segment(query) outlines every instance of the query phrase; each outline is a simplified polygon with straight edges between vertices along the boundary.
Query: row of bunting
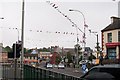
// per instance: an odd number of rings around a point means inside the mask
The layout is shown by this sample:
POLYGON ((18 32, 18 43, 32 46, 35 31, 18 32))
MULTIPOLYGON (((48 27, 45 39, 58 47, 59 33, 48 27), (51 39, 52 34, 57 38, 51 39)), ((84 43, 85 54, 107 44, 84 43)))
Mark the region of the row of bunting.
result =
MULTIPOLYGON (((72 26, 74 26, 78 28, 82 33, 84 33, 81 29, 77 27, 77 23, 76 25, 72 20, 73 19, 71 19, 65 14, 61 11, 60 10, 56 4, 49 1, 46 1, 46 4, 47 2, 50 6, 51 4, 54 9, 55 9, 63 16, 72 23, 72 26)), ((88 26, 85 22, 84 20, 84 28, 87 28, 89 32, 95 34, 95 36, 97 32, 96 31, 92 31, 91 28, 90 30, 88 26)))
MULTIPOLYGON (((66 32, 56 31, 54 32, 50 31, 38 30, 26 30, 30 32, 42 33, 46 33, 51 34, 49 33, 61 34, 65 34, 68 35, 66 34, 71 35, 80 35, 72 32, 66 32)), ((22 29, 14 28, 10 28, 4 27, 0 27, 0 28, 5 29, 6 28, 10 30, 16 30, 20 31, 22 29)))

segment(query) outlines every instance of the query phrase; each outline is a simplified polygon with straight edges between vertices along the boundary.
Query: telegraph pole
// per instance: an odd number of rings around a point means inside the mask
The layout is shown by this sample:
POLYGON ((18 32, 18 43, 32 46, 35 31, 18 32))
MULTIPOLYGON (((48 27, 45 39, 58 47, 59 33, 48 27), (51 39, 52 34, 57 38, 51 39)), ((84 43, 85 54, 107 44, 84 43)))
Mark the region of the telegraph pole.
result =
POLYGON ((24 68, 24 63, 23 65, 24 58, 24 0, 22 2, 22 32, 20 33, 22 33, 21 37, 22 47, 21 60, 21 80, 25 80, 23 79, 24 77, 24 70, 23 72, 24 68))

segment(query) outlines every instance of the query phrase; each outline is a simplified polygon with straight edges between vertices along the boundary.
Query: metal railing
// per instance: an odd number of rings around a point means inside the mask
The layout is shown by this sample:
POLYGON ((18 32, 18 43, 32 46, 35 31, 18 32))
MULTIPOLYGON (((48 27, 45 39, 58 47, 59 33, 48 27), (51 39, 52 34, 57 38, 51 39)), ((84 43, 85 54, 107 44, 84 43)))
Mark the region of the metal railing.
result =
POLYGON ((80 78, 73 76, 65 74, 64 74, 57 72, 52 71, 47 69, 43 69, 35 67, 30 66, 28 65, 24 65, 24 80, 29 80, 27 79, 32 80, 80 80, 80 78))

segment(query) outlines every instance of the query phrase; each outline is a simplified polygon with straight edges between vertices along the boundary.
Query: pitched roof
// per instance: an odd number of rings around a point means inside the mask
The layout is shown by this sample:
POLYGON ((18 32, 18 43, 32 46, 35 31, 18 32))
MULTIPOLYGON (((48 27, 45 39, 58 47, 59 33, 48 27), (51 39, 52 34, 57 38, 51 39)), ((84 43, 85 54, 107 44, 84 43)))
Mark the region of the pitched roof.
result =
POLYGON ((119 19, 115 21, 102 30, 101 29, 102 32, 111 30, 120 29, 120 19, 119 19))

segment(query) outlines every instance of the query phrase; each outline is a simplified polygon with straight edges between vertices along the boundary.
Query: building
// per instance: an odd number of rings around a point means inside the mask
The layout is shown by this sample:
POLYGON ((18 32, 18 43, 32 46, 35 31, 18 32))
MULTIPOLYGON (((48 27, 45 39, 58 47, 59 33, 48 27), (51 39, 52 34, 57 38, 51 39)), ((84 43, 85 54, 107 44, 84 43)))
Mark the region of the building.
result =
POLYGON ((106 58, 111 59, 120 59, 120 18, 116 17, 111 17, 111 24, 110 24, 105 28, 102 30, 101 29, 102 35, 102 48, 103 54, 104 54, 106 58))
POLYGON ((0 62, 8 62, 8 54, 2 47, 4 46, 2 45, 4 44, 0 43, 0 62))
POLYGON ((0 53, 0 62, 8 62, 8 53, 7 52, 4 52, 0 53))
POLYGON ((24 59, 25 63, 38 62, 39 64, 40 60, 45 60, 43 61, 49 60, 52 55, 50 52, 39 52, 34 54, 31 52, 32 53, 28 53, 24 54, 24 59))
POLYGON ((25 54, 24 55, 24 63, 28 63, 27 64, 34 62, 38 62, 38 54, 33 54, 27 53, 25 54))
POLYGON ((50 59, 51 55, 52 56, 51 52, 40 52, 38 55, 39 58, 43 60, 47 60, 50 59))

